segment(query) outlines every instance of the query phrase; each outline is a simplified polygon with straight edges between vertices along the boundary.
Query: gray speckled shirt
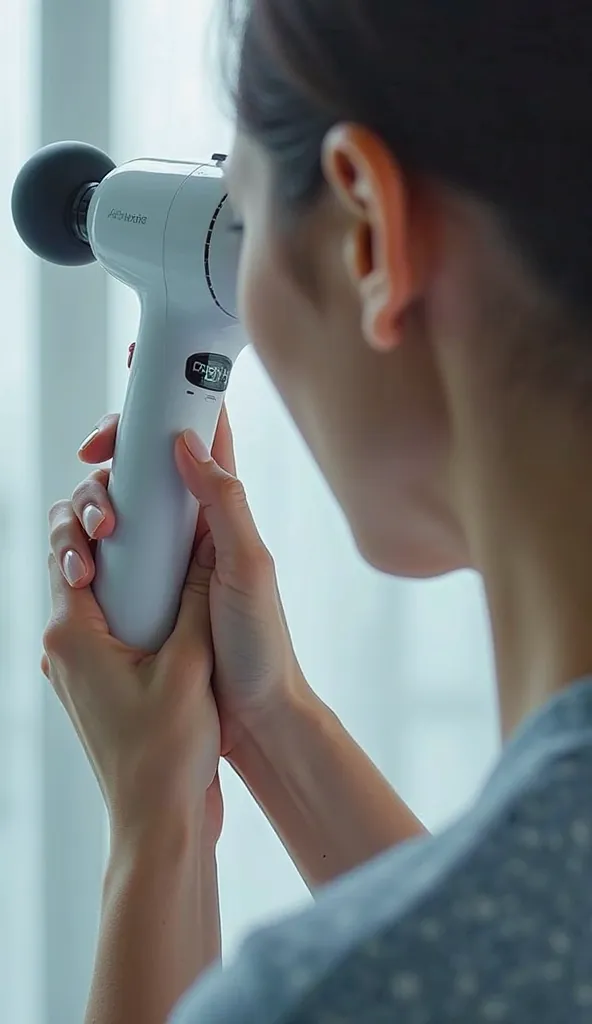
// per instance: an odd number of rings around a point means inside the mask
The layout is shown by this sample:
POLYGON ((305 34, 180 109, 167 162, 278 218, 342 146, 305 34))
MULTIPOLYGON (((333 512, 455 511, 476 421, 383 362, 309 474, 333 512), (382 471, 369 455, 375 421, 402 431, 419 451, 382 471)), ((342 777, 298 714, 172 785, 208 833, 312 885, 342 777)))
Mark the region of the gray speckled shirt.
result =
POLYGON ((209 972, 186 998, 173 1019, 177 1024, 446 1024, 590 1024, 592 1020, 592 680, 573 684, 534 715, 511 741, 473 809, 443 834, 406 843, 325 888, 312 908, 250 937, 233 966, 209 972))

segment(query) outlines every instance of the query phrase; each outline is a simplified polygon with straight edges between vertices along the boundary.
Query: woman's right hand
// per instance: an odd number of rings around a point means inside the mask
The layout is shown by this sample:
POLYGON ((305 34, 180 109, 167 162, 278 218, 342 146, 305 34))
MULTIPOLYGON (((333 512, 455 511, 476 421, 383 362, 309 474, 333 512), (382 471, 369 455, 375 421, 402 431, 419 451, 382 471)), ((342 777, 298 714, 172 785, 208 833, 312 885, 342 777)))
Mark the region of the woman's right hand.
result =
MULTIPOLYGON (((176 444, 177 465, 185 484, 201 504, 196 540, 203 564, 214 569, 210 586, 211 623, 215 654, 214 691, 218 707, 222 736, 222 754, 229 756, 243 734, 256 734, 259 728, 273 727, 274 714, 281 714, 293 698, 308 690, 294 653, 279 594, 273 561, 255 526, 241 483, 236 478, 231 430, 225 409, 221 417, 211 457, 205 452, 195 458, 181 437, 176 444)), ((73 527, 81 524, 89 540, 79 552, 85 567, 85 574, 74 586, 87 587, 94 577, 94 541, 108 538, 115 528, 116 516, 108 498, 109 469, 98 469, 76 488, 72 500, 73 527)), ((103 464, 113 456, 119 416, 106 416, 80 450, 79 459, 88 464, 103 464)), ((54 551, 59 566, 62 562, 63 551, 54 551)), ((70 544, 64 530, 61 534, 64 544, 70 544)))

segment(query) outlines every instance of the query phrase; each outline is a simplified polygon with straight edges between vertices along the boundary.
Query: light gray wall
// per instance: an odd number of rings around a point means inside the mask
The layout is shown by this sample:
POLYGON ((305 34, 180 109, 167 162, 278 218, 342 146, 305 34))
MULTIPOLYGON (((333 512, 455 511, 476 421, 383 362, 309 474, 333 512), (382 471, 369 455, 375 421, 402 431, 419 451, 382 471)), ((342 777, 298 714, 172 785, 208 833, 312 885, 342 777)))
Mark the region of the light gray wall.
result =
MULTIPOLYGON (((106 839, 104 815, 97 787, 77 738, 47 685, 43 704, 43 851, 45 1024, 82 1024, 95 942, 106 839)), ((39 543, 46 546, 45 512, 56 499, 68 495, 83 473, 76 457, 76 447, 107 408, 107 286, 105 276, 96 266, 69 269, 38 265, 37 379, 39 388, 37 439, 40 474, 38 521, 44 532, 39 543)), ((110 90, 111 0, 40 0, 39 68, 39 145, 62 139, 79 139, 109 150, 111 101, 110 90)), ((39 589, 46 590, 44 550, 40 551, 39 589)))

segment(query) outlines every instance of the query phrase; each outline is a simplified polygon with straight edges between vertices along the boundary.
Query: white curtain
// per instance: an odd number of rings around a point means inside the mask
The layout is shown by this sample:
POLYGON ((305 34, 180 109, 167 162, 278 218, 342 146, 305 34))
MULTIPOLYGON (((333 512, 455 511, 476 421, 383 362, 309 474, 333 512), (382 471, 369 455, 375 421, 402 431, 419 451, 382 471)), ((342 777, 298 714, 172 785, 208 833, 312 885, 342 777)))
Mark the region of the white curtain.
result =
MULTIPOLYGON (((39 639, 46 611, 44 512, 48 503, 69 490, 81 475, 73 453, 101 411, 120 407, 126 383, 126 353, 137 326, 136 300, 115 283, 106 283, 99 268, 77 271, 39 267, 13 237, 7 201, 0 207, 1 297, 5 311, 0 442, 2 446, 0 641, 0 1018, 18 1024, 80 1024, 94 942, 105 841, 104 818, 92 776, 38 670, 39 639)), ((481 590, 469 573, 433 583, 405 583, 380 576, 360 562, 343 519, 251 350, 245 351, 235 370, 228 400, 236 441, 238 463, 260 531, 274 555, 289 623, 306 676, 430 828, 440 828, 467 805, 498 752, 491 659, 481 590)), ((140 156, 198 159, 228 148, 232 133, 217 67, 218 34, 211 30, 215 0, 124 0, 92 6, 73 0, 5 0, 0 52, 3 160, 0 175, 5 198, 19 164, 33 147, 57 138, 78 137, 109 148, 116 162, 140 156)), ((225 950, 230 953, 248 930, 307 899, 305 890, 267 823, 231 773, 223 772, 227 820, 219 855, 225 950)))

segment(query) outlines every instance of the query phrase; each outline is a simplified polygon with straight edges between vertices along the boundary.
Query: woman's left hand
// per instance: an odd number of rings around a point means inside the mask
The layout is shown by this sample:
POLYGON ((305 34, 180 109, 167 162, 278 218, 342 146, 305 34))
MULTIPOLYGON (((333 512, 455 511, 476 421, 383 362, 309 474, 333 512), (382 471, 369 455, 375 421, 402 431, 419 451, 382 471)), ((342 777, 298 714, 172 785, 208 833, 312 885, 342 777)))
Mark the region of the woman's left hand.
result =
POLYGON ((54 555, 65 550, 78 551, 87 541, 69 500, 56 504, 50 512, 50 576, 52 607, 51 618, 45 632, 42 667, 70 717, 89 758, 107 804, 113 832, 139 838, 160 826, 164 818, 177 808, 182 816, 204 813, 205 824, 214 842, 219 838, 222 822, 222 805, 217 773, 220 754, 220 726, 211 684, 213 661, 210 627, 209 590, 211 570, 200 567, 196 556, 189 571, 176 630, 156 656, 126 647, 112 636, 89 585, 77 589, 68 585, 54 555))

